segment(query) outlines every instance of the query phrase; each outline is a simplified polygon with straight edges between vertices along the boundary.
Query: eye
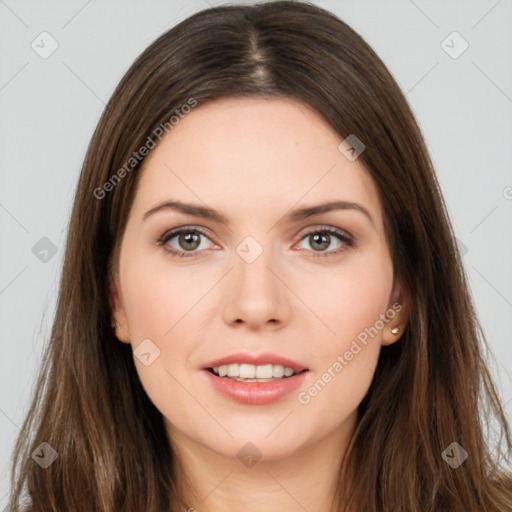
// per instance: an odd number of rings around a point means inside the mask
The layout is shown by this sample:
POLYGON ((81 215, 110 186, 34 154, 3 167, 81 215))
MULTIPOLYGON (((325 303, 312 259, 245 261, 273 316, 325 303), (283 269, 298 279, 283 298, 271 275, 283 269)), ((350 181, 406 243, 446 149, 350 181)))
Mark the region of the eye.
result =
POLYGON ((162 237, 157 240, 157 244, 164 247, 166 251, 173 255, 183 257, 195 257, 199 251, 195 250, 201 247, 201 236, 209 239, 205 232, 198 228, 183 227, 163 234, 162 237), (179 247, 174 247, 168 243, 176 237, 176 243, 179 247))
POLYGON ((312 256, 315 257, 326 257, 336 255, 355 245, 353 237, 343 231, 336 228, 324 226, 315 230, 309 231, 302 237, 301 241, 306 240, 313 249, 312 256), (331 244, 333 237, 338 241, 338 246, 335 250, 325 251, 331 244))
MULTIPOLYGON (((326 257, 339 254, 351 247, 355 246, 355 242, 352 236, 345 232, 336 228, 325 226, 310 231, 303 235, 300 241, 307 240, 313 249, 308 251, 314 257, 326 257), (338 242, 338 246, 335 250, 325 251, 331 244, 334 238, 338 242)), ((201 247, 202 243, 201 238, 203 237, 211 241, 206 232, 199 228, 195 227, 194 228, 185 226, 165 233, 157 240, 157 245, 164 247, 164 250, 174 256, 187 257, 197 257, 199 253, 204 252, 205 247, 201 247), (177 247, 168 243, 175 239, 177 247)))

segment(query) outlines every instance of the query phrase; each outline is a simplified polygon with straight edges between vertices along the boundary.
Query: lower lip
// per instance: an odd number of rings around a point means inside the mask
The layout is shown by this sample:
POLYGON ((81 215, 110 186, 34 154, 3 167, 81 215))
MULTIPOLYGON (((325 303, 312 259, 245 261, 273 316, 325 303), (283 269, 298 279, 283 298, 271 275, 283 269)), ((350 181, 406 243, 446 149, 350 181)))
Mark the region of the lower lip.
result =
POLYGON ((217 376, 207 370, 203 370, 206 374, 212 386, 219 392, 231 399, 239 403, 253 405, 264 405, 273 403, 297 389, 304 382, 306 370, 294 376, 267 382, 243 382, 217 376))

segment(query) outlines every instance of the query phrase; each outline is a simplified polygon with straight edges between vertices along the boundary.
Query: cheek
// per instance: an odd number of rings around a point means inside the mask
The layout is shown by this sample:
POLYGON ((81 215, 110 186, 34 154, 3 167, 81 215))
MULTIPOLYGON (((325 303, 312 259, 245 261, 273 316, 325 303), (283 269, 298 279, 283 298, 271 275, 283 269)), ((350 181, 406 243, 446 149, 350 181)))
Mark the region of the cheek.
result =
POLYGON ((349 408, 357 406, 371 382, 380 351, 382 340, 382 328, 389 328, 389 322, 382 322, 382 316, 386 313, 392 288, 393 274, 391 261, 387 258, 374 256, 369 258, 355 259, 335 273, 326 274, 327 280, 317 275, 315 281, 315 293, 311 295, 311 307, 329 328, 315 346, 316 371, 313 378, 322 380, 312 392, 324 395, 316 401, 318 405, 327 405, 330 399, 349 408), (336 401, 336 396, 344 396, 343 402, 336 401), (323 282, 324 287, 318 286, 323 282))
POLYGON ((123 289, 126 299, 126 310, 130 330, 136 345, 143 339, 147 338, 154 339, 156 344, 163 345, 174 337, 176 332, 182 328, 182 323, 187 323, 186 315, 193 305, 198 303, 204 293, 196 275, 186 269, 174 268, 161 256, 153 258, 145 254, 141 254, 140 258, 134 257, 127 261, 124 271, 124 285, 123 289))
POLYGON ((158 396, 159 391, 168 387, 172 379, 167 372, 175 373, 184 371, 184 362, 187 358, 187 326, 190 327, 188 312, 193 305, 199 301, 201 290, 194 286, 192 277, 185 272, 176 271, 172 272, 163 258, 152 258, 135 247, 125 261, 121 261, 121 278, 125 310, 136 367, 140 380, 151 398, 158 396), (138 354, 145 346, 144 353, 151 352, 150 365, 143 364, 143 358, 139 359, 138 354))
POLYGON ((362 333, 376 324, 381 314, 385 313, 388 305, 393 283, 393 272, 390 258, 382 257, 376 252, 364 258, 355 257, 346 265, 340 266, 339 271, 327 274, 321 294, 319 286, 313 297, 317 298, 314 305, 320 316, 335 334, 332 333, 333 343, 341 349, 348 343, 362 333))
POLYGON ((136 257, 125 269, 124 291, 126 295, 126 311, 130 332, 135 365, 139 379, 149 398, 165 416, 173 418, 173 411, 181 411, 192 406, 191 400, 180 384, 186 381, 189 356, 193 348, 190 341, 194 336, 195 319, 193 305, 198 303, 204 291, 193 285, 194 280, 183 272, 172 272, 157 265, 136 263, 136 257), (149 364, 145 364, 144 357, 137 357, 141 354, 150 353, 149 364), (148 348, 138 350, 139 345, 148 348))

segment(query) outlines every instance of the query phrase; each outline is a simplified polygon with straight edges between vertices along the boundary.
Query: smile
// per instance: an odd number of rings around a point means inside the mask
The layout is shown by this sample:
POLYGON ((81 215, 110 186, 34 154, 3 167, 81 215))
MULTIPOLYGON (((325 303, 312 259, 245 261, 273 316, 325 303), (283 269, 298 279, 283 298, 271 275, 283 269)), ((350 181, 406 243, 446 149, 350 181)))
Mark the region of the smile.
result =
POLYGON ((239 381, 254 382, 267 382, 275 379, 288 378, 299 373, 288 367, 278 364, 274 364, 256 365, 244 363, 235 363, 233 364, 217 366, 210 369, 216 375, 220 377, 224 377, 239 381))
MULTIPOLYGON (((293 372, 293 374, 289 376, 284 375, 280 377, 262 378, 245 378, 238 376, 220 376, 221 367, 217 367, 217 374, 213 367, 202 371, 212 388, 225 397, 237 403, 249 405, 265 405, 274 403, 289 395, 303 384, 309 370, 303 370, 298 373, 293 372)), ((272 366, 272 376, 274 371, 274 366, 281 366, 279 365, 262 365, 265 366, 272 366)), ((287 369, 282 367, 276 373, 284 372, 287 369)), ((226 370, 222 368, 223 373, 226 370)))

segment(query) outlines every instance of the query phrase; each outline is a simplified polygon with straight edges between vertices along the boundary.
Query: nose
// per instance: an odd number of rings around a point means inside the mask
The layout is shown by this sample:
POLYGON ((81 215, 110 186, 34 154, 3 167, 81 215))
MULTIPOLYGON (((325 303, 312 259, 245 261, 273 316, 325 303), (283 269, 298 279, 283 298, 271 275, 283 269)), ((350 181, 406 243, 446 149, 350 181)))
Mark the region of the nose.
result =
POLYGON ((290 314, 290 290, 285 286, 286 279, 280 274, 276 260, 272 256, 270 251, 264 250, 254 261, 250 262, 237 254, 234 255, 234 267, 225 283, 225 295, 226 299, 223 305, 223 317, 225 322, 231 325, 240 324, 246 324, 248 329, 255 330, 260 329, 268 324, 277 328, 288 322, 290 314))

